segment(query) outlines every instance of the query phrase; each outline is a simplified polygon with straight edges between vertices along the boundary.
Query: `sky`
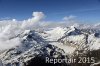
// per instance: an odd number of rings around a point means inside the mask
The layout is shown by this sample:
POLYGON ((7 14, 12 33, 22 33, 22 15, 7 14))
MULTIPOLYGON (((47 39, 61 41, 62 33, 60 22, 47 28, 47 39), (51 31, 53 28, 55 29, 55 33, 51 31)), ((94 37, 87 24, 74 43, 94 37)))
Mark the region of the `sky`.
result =
POLYGON ((76 16, 76 20, 77 19, 81 21, 92 23, 96 22, 100 22, 100 0, 0 0, 0 19, 12 19, 14 18, 18 20, 23 20, 31 17, 32 12, 38 11, 39 12, 43 12, 46 16, 45 20, 56 21, 58 21, 62 19, 67 16, 76 16))

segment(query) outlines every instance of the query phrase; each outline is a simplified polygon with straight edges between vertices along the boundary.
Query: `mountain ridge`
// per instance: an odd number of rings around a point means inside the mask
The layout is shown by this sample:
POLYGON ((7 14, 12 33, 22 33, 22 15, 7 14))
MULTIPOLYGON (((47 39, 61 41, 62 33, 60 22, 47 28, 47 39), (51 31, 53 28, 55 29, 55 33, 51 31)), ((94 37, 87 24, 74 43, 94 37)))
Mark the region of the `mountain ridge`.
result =
POLYGON ((30 60, 31 60, 37 57, 37 56, 41 57, 42 61, 43 59, 44 61, 45 57, 54 58, 59 58, 63 57, 66 58, 66 56, 70 58, 76 51, 77 50, 81 50, 90 49, 91 51, 95 50, 99 50, 100 46, 99 45, 99 33, 95 32, 96 33, 89 31, 92 33, 86 32, 85 31, 81 29, 77 29, 76 27, 72 26, 71 27, 65 28, 59 27, 52 29, 48 31, 44 30, 42 31, 30 30, 26 30, 20 34, 19 34, 16 36, 10 39, 17 38, 19 37, 21 40, 21 44, 18 46, 8 49, 7 49, 0 53, 0 60, 1 58, 0 62, 1 66, 14 66, 12 65, 21 66, 28 66, 30 60), (96 46, 98 45, 98 47, 94 47, 96 46))

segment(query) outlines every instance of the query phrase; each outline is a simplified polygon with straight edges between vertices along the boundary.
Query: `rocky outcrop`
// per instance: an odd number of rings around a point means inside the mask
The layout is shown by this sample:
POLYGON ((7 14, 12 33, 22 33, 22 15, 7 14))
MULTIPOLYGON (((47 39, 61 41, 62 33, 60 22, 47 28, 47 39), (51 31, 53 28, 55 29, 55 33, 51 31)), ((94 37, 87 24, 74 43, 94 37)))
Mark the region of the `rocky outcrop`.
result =
POLYGON ((98 53, 96 56, 96 52, 99 52, 100 44, 99 46, 100 42, 99 33, 97 32, 88 31, 84 31, 84 29, 78 29, 72 26, 73 27, 69 27, 63 30, 63 28, 59 29, 61 28, 57 28, 53 30, 51 31, 53 32, 47 31, 43 32, 43 31, 41 32, 33 30, 26 30, 26 31, 21 33, 16 36, 10 38, 9 40, 19 37, 17 38, 20 38, 21 42, 21 44, 12 48, 4 50, 1 52, 0 53, 0 66, 34 66, 32 65, 41 66, 39 65, 48 66, 87 66, 94 65, 94 66, 97 64, 94 64, 97 63, 99 64, 100 58, 98 53), (46 63, 46 57, 47 57, 51 59, 64 59, 73 58, 78 59, 79 55, 77 55, 77 51, 81 51, 81 56, 91 57, 92 56, 96 58, 95 62, 93 63, 87 64, 88 63, 82 64, 76 64, 78 63, 73 64, 65 63, 66 62, 60 63, 55 63, 57 64, 51 63, 46 63), (59 33, 54 31, 57 31, 55 30, 60 31, 59 33), (52 38, 56 39, 51 41, 51 39, 54 39, 52 38), (61 36, 60 34, 61 32, 61 36), (58 35, 60 36, 57 36, 58 35))

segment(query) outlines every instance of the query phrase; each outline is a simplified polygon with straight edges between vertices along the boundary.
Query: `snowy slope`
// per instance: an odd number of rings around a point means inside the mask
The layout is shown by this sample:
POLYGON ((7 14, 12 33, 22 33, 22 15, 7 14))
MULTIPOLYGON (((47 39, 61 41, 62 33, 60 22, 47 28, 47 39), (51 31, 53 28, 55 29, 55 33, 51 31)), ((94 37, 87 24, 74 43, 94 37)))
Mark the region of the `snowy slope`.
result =
MULTIPOLYGON (((61 51, 61 49, 49 44, 48 42, 43 39, 40 35, 37 35, 39 34, 35 31, 26 30, 25 32, 17 36, 22 40, 21 43, 21 44, 13 48, 6 50, 0 54, 1 63, 0 61, 0 63, 7 66, 8 65, 15 65, 13 64, 17 65, 16 64, 19 66, 22 66, 22 64, 26 63, 33 58, 38 55, 44 55, 44 57, 48 56, 49 57, 52 55, 52 58, 53 56, 54 58, 56 54, 56 57, 57 57, 58 52, 62 54, 64 53, 62 49, 61 51), (54 52, 52 53, 51 54, 52 50, 54 52), (54 53, 57 53, 54 55, 53 54, 54 53)), ((14 38, 16 38, 15 36, 14 38)))
POLYGON ((45 32, 48 34, 47 40, 48 39, 52 41, 57 41, 59 37, 60 38, 61 38, 67 30, 66 28, 57 27, 52 29, 48 31, 45 32))
POLYGON ((23 31, 19 34, 18 34, 13 37, 9 38, 9 40, 12 40, 18 38, 20 39, 19 44, 16 46, 14 46, 10 48, 6 48, 6 49, 1 51, 0 54, 0 66, 4 65, 7 66, 17 65, 18 66, 27 66, 29 61, 31 61, 32 58, 33 60, 36 56, 40 56, 44 59, 46 57, 55 58, 64 57, 62 56, 67 57, 65 56, 70 57, 77 51, 75 50, 81 50, 90 49, 91 51, 95 50, 99 50, 100 48, 100 37, 99 33, 96 32, 98 31, 93 30, 93 32, 90 30, 85 31, 86 29, 84 30, 85 29, 80 29, 76 28, 73 26, 70 27, 65 28, 61 27, 57 27, 49 30, 44 30, 40 31, 36 30, 27 30, 23 31))

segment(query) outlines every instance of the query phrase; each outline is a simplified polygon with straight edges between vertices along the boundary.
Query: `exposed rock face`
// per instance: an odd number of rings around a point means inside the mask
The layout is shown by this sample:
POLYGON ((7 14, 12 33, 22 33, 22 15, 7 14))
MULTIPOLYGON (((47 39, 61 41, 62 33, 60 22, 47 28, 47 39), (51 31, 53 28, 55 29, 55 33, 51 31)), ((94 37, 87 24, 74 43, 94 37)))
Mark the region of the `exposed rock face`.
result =
MULTIPOLYGON (((24 33, 18 36, 18 37, 22 38, 22 44, 21 45, 14 48, 12 48, 8 50, 6 50, 2 53, 1 53, 0 57, 1 61, 1 66, 2 64, 8 66, 14 65, 19 66, 30 66, 30 65, 32 62, 35 63, 37 60, 36 59, 36 58, 41 60, 38 61, 40 61, 45 60, 45 57, 55 58, 56 55, 56 57, 63 56, 64 53, 63 50, 55 46, 51 45, 46 41, 39 35, 34 31, 28 31, 28 33, 24 33), (36 61, 34 61, 33 60, 35 59, 36 61)), ((45 63, 45 62, 46 61, 42 62, 45 63)))
POLYGON ((24 32, 14 37, 10 38, 11 39, 19 37, 21 40, 21 44, 15 47, 5 50, 4 49, 1 53, 0 51, 0 66, 31 66, 35 65, 36 66, 36 65, 41 66, 39 65, 44 66, 74 66, 72 65, 77 66, 88 66, 92 64, 94 64, 95 63, 86 64, 88 63, 84 64, 80 64, 74 63, 76 64, 60 63, 55 64, 51 63, 53 64, 46 63, 46 57, 53 59, 57 59, 57 58, 61 59, 72 58, 72 57, 77 59, 78 55, 76 54, 77 52, 77 50, 82 51, 82 55, 81 56, 85 55, 88 56, 93 56, 97 58, 95 62, 99 64, 100 58, 99 56, 100 54, 96 55, 95 54, 98 50, 99 52, 100 47, 100 43, 99 32, 85 31, 83 30, 85 29, 78 29, 72 26, 73 27, 63 28, 57 28, 50 31, 51 30, 47 31, 43 31, 41 32, 33 30, 27 30, 24 32), (91 55, 87 53, 90 53, 91 52, 91 55), (87 51, 85 51, 86 49, 87 51), (90 51, 88 51, 89 49, 90 51), (59 32, 56 32, 57 31, 59 32), (52 40, 53 39, 55 40, 52 40), (99 47, 96 47, 97 46, 99 47))

